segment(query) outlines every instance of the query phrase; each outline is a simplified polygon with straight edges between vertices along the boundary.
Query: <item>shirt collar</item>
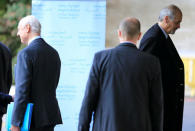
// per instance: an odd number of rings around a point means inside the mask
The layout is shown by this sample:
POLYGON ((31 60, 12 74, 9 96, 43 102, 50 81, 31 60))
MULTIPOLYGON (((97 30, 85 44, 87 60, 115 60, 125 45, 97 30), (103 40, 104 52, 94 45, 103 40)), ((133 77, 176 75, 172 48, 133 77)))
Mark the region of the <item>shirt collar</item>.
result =
POLYGON ((123 41, 125 42, 120 42, 120 45, 117 46, 127 46, 136 47, 137 48, 135 44, 129 41, 123 41))
POLYGON ((130 41, 124 41, 119 43, 122 43, 120 44, 124 43, 135 44, 136 46, 136 44, 130 41))
POLYGON ((28 41, 28 45, 30 45, 32 41, 35 41, 33 40, 38 39, 42 37, 40 36, 36 36, 34 37, 28 41))
POLYGON ((159 25, 158 25, 162 31, 165 36, 166 40, 168 37, 168 35, 163 28, 159 25))

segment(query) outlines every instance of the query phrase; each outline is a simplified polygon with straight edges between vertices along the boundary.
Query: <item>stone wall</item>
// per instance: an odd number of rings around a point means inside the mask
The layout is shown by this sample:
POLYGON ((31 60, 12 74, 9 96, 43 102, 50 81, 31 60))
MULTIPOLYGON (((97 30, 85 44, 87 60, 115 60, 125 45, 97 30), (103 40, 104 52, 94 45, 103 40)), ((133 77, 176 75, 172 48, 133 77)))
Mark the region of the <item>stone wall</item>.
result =
POLYGON ((170 4, 174 4, 178 6, 182 10, 183 14, 183 19, 181 24, 181 28, 176 31, 175 35, 171 35, 172 39, 174 42, 176 47, 180 53, 183 52, 195 52, 195 15, 192 14, 195 13, 195 0, 107 0, 107 7, 106 38, 106 47, 109 48, 116 46, 119 42, 117 35, 117 32, 118 26, 121 20, 122 19, 128 16, 133 16, 139 19, 141 23, 141 29, 142 33, 145 33, 153 24, 157 22, 160 10, 164 7, 170 4))

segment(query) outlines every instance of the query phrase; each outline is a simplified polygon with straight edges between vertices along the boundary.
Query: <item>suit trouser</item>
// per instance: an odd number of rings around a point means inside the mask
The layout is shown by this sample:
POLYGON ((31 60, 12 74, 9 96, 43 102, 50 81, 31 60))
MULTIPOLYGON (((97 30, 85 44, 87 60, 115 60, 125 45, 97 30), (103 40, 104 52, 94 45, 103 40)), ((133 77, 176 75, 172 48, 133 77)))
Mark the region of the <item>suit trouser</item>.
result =
POLYGON ((0 129, 1 131, 2 123, 2 119, 3 115, 1 113, 0 116, 0 129))
POLYGON ((54 131, 54 126, 43 126, 45 127, 35 128, 31 128, 30 131, 54 131))

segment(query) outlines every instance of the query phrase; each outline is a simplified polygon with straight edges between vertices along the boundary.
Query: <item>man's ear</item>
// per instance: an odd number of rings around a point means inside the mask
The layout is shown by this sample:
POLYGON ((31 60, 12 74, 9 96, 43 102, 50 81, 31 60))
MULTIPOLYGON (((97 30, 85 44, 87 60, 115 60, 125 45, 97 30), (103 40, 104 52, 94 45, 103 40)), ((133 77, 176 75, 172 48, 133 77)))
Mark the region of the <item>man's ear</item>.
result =
POLYGON ((118 28, 117 33, 118 31, 118 37, 121 38, 122 34, 122 33, 118 28))
POLYGON ((164 19, 165 23, 168 24, 170 20, 168 16, 165 16, 164 19))
POLYGON ((29 24, 27 24, 26 27, 26 33, 29 33, 31 30, 31 28, 29 24))
POLYGON ((138 35, 138 40, 140 40, 142 35, 141 31, 138 35))

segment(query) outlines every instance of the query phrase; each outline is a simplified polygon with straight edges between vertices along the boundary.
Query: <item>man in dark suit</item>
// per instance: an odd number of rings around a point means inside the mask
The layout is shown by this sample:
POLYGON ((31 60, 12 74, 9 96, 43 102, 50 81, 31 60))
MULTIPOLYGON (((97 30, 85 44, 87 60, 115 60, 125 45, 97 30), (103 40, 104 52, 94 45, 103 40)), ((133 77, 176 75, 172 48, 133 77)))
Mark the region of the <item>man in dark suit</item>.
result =
POLYGON ((9 50, 5 45, 0 42, 0 128, 1 130, 2 118, 3 114, 7 113, 6 112, 6 110, 7 104, 11 102, 12 100, 13 102, 12 96, 6 94, 9 93, 10 88, 12 83, 12 75, 11 58, 11 54, 9 50))
POLYGON ((164 131, 181 131, 182 129, 183 110, 184 98, 184 66, 182 61, 173 43, 168 34, 174 34, 177 29, 180 28, 180 24, 182 20, 182 13, 180 9, 176 6, 174 5, 170 5, 161 10, 159 18, 159 22, 151 27, 145 34, 142 39, 140 45, 140 50, 147 52, 155 56, 160 60, 162 76, 162 80, 164 96, 164 131))
POLYGON ((139 39, 141 35, 140 30, 140 22, 135 18, 125 18, 121 23, 119 27, 118 34, 120 41, 120 45, 112 49, 101 51, 95 54, 94 60, 91 69, 80 113, 79 120, 78 131, 89 131, 92 115, 94 115, 92 131, 158 131, 162 131, 163 111, 163 107, 161 83, 160 65, 158 60, 152 56, 139 51, 136 46, 136 43, 139 39))
POLYGON ((56 90, 58 83, 60 74, 60 70, 61 62, 57 51, 45 42, 40 36, 41 26, 38 20, 33 16, 27 16, 20 20, 18 27, 18 31, 17 35, 20 36, 21 42, 29 45, 21 51, 20 51, 17 58, 16 71, 16 78, 15 80, 16 84, 16 88, 15 101, 12 118, 12 124, 11 131, 19 131, 22 125, 25 111, 26 107, 29 102, 34 104, 33 109, 31 125, 30 131, 53 131, 55 126, 62 123, 61 115, 56 96, 56 90))

